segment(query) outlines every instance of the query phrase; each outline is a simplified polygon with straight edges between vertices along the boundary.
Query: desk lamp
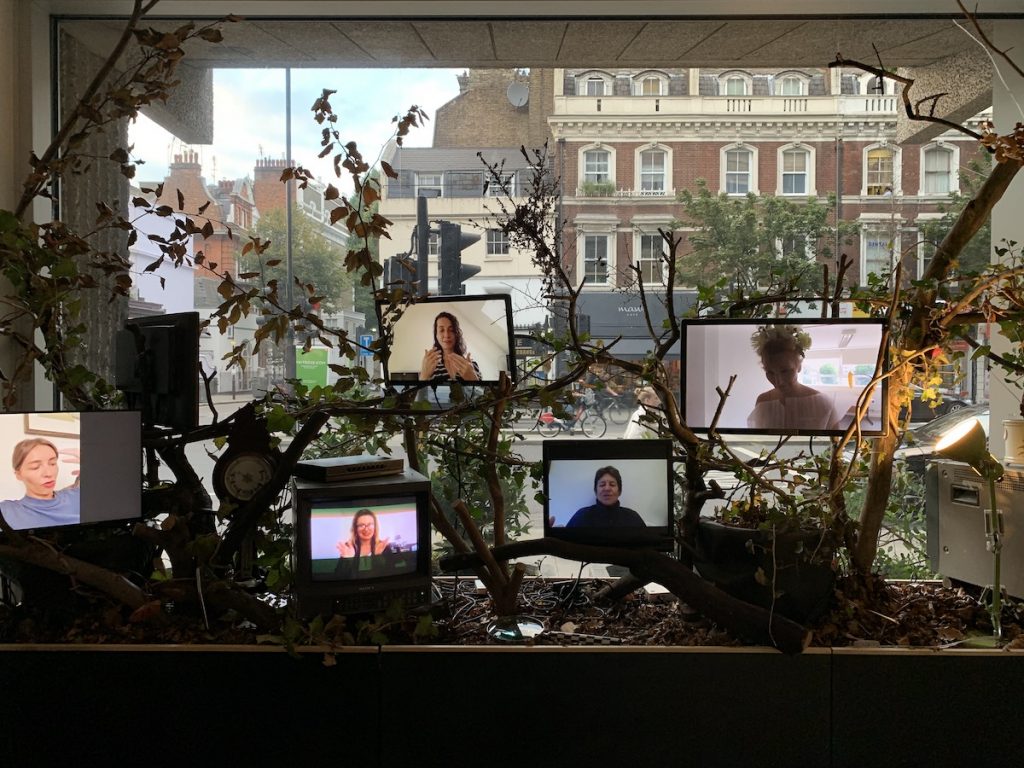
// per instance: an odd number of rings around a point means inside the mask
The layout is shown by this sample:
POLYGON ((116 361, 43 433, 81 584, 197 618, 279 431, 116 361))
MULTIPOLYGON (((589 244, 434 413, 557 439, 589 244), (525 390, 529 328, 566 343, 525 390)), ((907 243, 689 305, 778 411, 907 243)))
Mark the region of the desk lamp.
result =
POLYGON ((974 471, 988 482, 990 509, 986 521, 986 533, 987 549, 993 553, 994 569, 990 610, 994 636, 998 639, 1002 638, 1001 613, 1000 558, 1002 539, 1002 520, 996 505, 996 483, 1003 475, 1003 467, 988 450, 986 433, 978 420, 973 418, 962 422, 945 434, 935 447, 936 452, 949 459, 968 464, 974 471))

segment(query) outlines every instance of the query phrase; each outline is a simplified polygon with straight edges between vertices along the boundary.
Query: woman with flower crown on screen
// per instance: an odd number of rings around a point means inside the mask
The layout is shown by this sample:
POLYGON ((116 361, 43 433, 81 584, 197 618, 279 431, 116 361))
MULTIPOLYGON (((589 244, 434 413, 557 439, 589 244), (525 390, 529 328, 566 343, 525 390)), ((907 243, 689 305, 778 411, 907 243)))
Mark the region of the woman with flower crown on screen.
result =
POLYGON ((754 409, 747 418, 748 427, 758 429, 787 430, 820 430, 840 428, 840 417, 836 411, 833 398, 799 382, 798 378, 807 349, 811 346, 811 337, 796 325, 771 324, 762 326, 751 336, 751 344, 758 355, 766 377, 774 388, 758 395, 754 409))

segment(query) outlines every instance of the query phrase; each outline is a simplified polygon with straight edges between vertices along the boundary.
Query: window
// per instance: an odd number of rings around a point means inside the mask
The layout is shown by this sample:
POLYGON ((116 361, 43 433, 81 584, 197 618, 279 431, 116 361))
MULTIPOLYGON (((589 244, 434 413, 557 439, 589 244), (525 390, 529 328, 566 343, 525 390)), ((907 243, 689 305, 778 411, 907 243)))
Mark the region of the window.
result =
POLYGON ((640 234, 638 256, 635 263, 639 270, 644 284, 663 284, 663 268, 664 240, 660 234, 640 234))
POLYGON ((953 187, 952 182, 952 166, 953 152, 941 147, 934 147, 925 150, 922 177, 922 194, 931 195, 947 195, 953 187))
POLYGON ((610 175, 610 153, 606 150, 598 150, 588 150, 584 152, 584 174, 583 178, 584 182, 606 182, 611 180, 610 175))
POLYGON ((751 177, 751 151, 743 148, 738 148, 725 151, 725 190, 727 194, 746 194, 752 190, 751 177))
POLYGON ((649 194, 656 193, 660 194, 665 192, 666 153, 659 149, 651 149, 640 152, 640 192, 649 194))
POLYGON ((432 196, 439 197, 443 196, 443 173, 418 173, 415 175, 416 183, 416 196, 432 196))
POLYGON ((608 235, 584 235, 584 254, 583 277, 584 283, 593 283, 606 284, 608 280, 608 235))
POLYGON ((894 191, 894 151, 887 147, 878 147, 867 150, 866 158, 866 194, 874 196, 891 195, 894 191))
POLYGON ((867 284, 867 274, 872 273, 882 276, 888 276, 893 267, 893 254, 899 250, 898 239, 894 239, 886 230, 866 228, 861 234, 862 255, 861 284, 867 284))
POLYGON ((782 77, 780 83, 779 94, 786 96, 797 96, 804 95, 804 84, 801 78, 791 75, 782 77))
POLYGON ((428 237, 428 257, 437 257, 439 254, 439 242, 440 240, 439 235, 435 233, 431 233, 428 237))
POLYGON ((726 79, 725 86, 725 94, 729 96, 744 96, 747 92, 747 84, 744 78, 737 76, 731 76, 726 79))
POLYGON ((653 75, 646 75, 634 83, 634 93, 638 95, 649 96, 659 96, 664 95, 663 81, 660 77, 653 75))
POLYGON ((787 149, 782 152, 782 195, 804 195, 808 193, 808 152, 801 149, 787 149))
POLYGON ((502 174, 492 174, 488 181, 487 195, 491 197, 515 196, 515 178, 513 173, 504 173, 502 174))
POLYGON ((599 75, 594 74, 584 77, 581 90, 583 95, 592 96, 603 96, 607 94, 607 82, 606 78, 599 75))
POLYGON ((779 255, 783 258, 808 258, 811 254, 808 244, 807 236, 802 235, 791 235, 782 238, 776 242, 779 255))
POLYGON ((506 233, 499 229, 488 229, 486 232, 486 252, 488 256, 501 255, 509 255, 509 241, 506 233))

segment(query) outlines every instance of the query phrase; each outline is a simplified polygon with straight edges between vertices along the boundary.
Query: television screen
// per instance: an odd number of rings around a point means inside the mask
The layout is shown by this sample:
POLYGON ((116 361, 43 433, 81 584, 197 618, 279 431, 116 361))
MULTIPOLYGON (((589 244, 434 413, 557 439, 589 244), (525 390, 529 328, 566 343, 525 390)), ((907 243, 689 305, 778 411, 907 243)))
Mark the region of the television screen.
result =
POLYGON ((41 412, 0 414, 0 459, 5 467, 0 470, 0 509, 11 529, 22 530, 142 518, 142 431, 140 413, 136 411, 105 411, 101 412, 41 412))
POLYGON ((397 496, 345 500, 337 502, 321 499, 310 506, 310 555, 312 580, 361 579, 415 573, 418 548, 417 505, 415 496, 397 496))
POLYGON ((326 612, 361 613, 383 610, 396 600, 408 606, 429 603, 431 579, 429 505, 430 481, 422 475, 406 468, 403 473, 338 482, 320 483, 294 478, 292 502, 295 528, 294 559, 294 589, 300 611, 304 617, 326 612))
POLYGON ((618 546, 644 546, 667 550, 672 548, 673 514, 673 476, 671 462, 671 440, 620 440, 567 440, 547 441, 543 444, 544 518, 544 535, 584 543, 618 546))
POLYGON ((129 408, 141 410, 145 427, 162 426, 181 432, 193 429, 198 425, 199 389, 199 315, 197 311, 135 318, 126 322, 126 329, 116 332, 115 381, 117 388, 124 391, 129 408))
POLYGON ((386 381, 391 384, 446 384, 452 382, 491 384, 498 383, 502 371, 514 380, 515 375, 511 296, 504 294, 479 296, 429 297, 387 312, 387 304, 381 302, 378 307, 382 327, 389 338, 389 348, 384 368, 386 381))
MULTIPOLYGON (((695 431, 709 431, 720 401, 717 389, 726 390, 731 376, 736 377, 715 428, 723 433, 838 436, 854 421, 858 401, 877 372, 876 367, 885 327, 885 320, 866 318, 831 319, 689 320, 682 323, 684 373, 682 377, 683 420, 695 431)), ((875 388, 861 423, 862 435, 871 436, 885 434, 887 390, 884 381, 875 388)))

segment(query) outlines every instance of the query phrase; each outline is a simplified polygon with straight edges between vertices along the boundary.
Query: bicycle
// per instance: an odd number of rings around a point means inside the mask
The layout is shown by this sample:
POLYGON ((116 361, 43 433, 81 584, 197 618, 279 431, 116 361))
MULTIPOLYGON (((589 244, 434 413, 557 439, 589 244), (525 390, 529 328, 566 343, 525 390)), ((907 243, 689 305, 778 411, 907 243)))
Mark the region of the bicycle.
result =
POLYGON ((631 395, 623 394, 612 394, 604 390, 598 390, 595 394, 596 399, 595 406, 603 417, 614 424, 621 425, 627 424, 635 407, 632 402, 636 399, 631 395))
POLYGON ((564 431, 574 435, 577 425, 585 437, 601 438, 607 432, 607 422, 599 413, 590 411, 585 404, 577 412, 574 418, 561 419, 555 416, 550 408, 544 408, 538 415, 535 427, 542 437, 552 437, 564 431))

